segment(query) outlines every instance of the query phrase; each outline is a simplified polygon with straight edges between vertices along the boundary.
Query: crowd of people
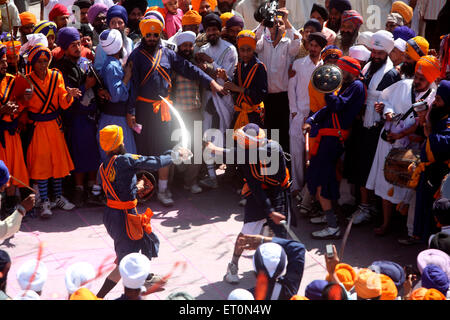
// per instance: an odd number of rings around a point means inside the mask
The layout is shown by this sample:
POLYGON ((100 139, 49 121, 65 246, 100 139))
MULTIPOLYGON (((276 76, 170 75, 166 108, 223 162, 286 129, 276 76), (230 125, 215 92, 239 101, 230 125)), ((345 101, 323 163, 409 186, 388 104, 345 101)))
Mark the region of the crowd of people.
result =
MULTIPOLYGON (((450 265, 448 241, 449 199, 441 187, 450 169, 450 29, 446 18, 450 13, 448 1, 390 1, 387 14, 376 18, 384 23, 373 29, 366 20, 367 11, 347 0, 307 1, 293 11, 290 0, 277 0, 277 9, 271 17, 267 2, 248 0, 177 0, 101 0, 44 0, 40 20, 30 11, 18 12, 11 0, 7 11, 1 10, 3 22, 0 49, 0 182, 4 191, 0 239, 14 235, 24 217, 52 218, 54 207, 64 210, 92 206, 106 206, 103 222, 114 243, 118 263, 95 296, 82 285, 96 277, 88 265, 74 267, 66 281, 70 298, 103 298, 122 278, 126 289, 121 299, 139 299, 142 285, 149 288, 165 280, 149 272, 149 260, 158 256, 159 240, 150 227, 151 211, 137 213, 137 195, 146 184, 135 175, 143 169, 156 175, 156 199, 167 207, 175 205, 171 190, 174 174, 181 174, 185 189, 194 194, 231 182, 241 195, 241 205, 245 206, 244 222, 223 280, 239 284, 238 260, 244 250, 254 250, 255 272, 263 272, 269 280, 268 290, 261 295, 258 285, 250 292, 239 289, 229 299, 256 297, 264 299, 445 299, 449 285, 450 265), (340 262, 336 252, 326 259, 329 278, 308 284, 304 297, 297 296, 305 261, 305 245, 287 238, 285 223, 296 225, 294 207, 313 224, 326 226, 310 235, 316 239, 342 239, 341 222, 359 225, 381 217, 383 223, 373 231, 381 237, 391 231, 393 214, 407 216, 408 237, 398 240, 403 245, 426 243, 430 248, 418 255, 419 274, 409 273, 392 261, 379 261, 361 270, 340 262), (319 88, 312 75, 325 64, 341 74, 339 85, 328 91, 319 88), (180 127, 176 116, 180 116, 189 134, 188 145, 178 146, 171 134, 180 127), (259 154, 255 163, 250 160, 253 149, 275 158, 278 166, 272 173, 267 159, 259 154), (236 159, 242 150, 246 161, 235 163, 220 160, 218 155, 236 159), (188 149, 205 150, 211 157, 198 160, 188 149), (235 142, 232 149, 222 141, 231 128, 235 142), (275 237, 259 236, 266 223, 275 237), (215 172, 220 165, 227 180, 219 180, 215 172), (387 177, 387 170, 393 170, 394 181, 387 177), (393 166, 398 162, 407 163, 407 168, 393 166), (185 162, 175 167, 175 158, 185 162), (219 131, 219 139, 208 134, 219 131), (396 183, 407 175, 407 183, 396 183), (200 138, 195 133, 200 122, 200 138)), ((45 264, 34 261, 16 275, 26 297, 38 297, 46 278, 45 264)), ((6 252, 0 251, 3 290, 11 261, 6 252)))

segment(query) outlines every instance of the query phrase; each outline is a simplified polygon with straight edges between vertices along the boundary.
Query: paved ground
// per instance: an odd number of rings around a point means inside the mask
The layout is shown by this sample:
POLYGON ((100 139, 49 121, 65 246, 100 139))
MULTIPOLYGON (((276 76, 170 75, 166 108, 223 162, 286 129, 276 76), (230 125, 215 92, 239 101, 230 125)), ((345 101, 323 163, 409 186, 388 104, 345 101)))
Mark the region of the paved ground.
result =
MULTIPOLYGON (((223 300, 236 287, 251 288, 256 281, 252 272, 252 251, 245 252, 239 264, 242 281, 238 286, 230 285, 222 281, 226 266, 232 256, 234 241, 242 226, 243 208, 238 206, 239 197, 234 193, 231 187, 222 184, 219 189, 208 191, 198 195, 192 195, 181 188, 174 188, 173 192, 176 203, 171 209, 164 208, 154 201, 148 203, 155 213, 152 222, 153 229, 161 241, 160 256, 152 261, 152 271, 159 274, 167 274, 177 261, 185 262, 185 269, 177 268, 164 291, 149 295, 147 299, 164 299, 172 292, 179 290, 186 291, 198 299, 223 300)), ((42 259, 49 269, 49 277, 44 287, 43 298, 50 299, 66 299, 67 295, 64 282, 64 272, 70 264, 80 261, 87 261, 97 268, 106 261, 106 267, 111 266, 115 257, 112 242, 102 223, 102 208, 84 208, 68 212, 56 211, 50 220, 44 221, 38 218, 27 220, 15 236, 0 244, 0 248, 9 252, 13 262, 8 281, 8 292, 12 297, 20 291, 15 277, 17 268, 28 259, 36 258, 40 242, 44 244, 42 259)), ((364 267, 376 260, 393 260, 403 265, 414 264, 417 255, 424 246, 402 247, 396 241, 398 233, 379 238, 372 233, 373 224, 352 229, 345 252, 345 261, 353 266, 364 267)), ((307 248, 306 263, 299 294, 303 294, 305 286, 315 279, 322 279, 326 276, 323 252, 326 243, 331 242, 340 248, 341 240, 331 241, 312 240, 308 234, 318 228, 310 224, 306 219, 298 218, 298 225, 294 230, 307 248)), ((117 287, 105 297, 113 300, 120 295, 123 286, 119 283, 117 287)), ((90 285, 95 294, 101 286, 107 274, 103 275, 90 285)), ((400 230, 403 219, 395 219, 400 230)))

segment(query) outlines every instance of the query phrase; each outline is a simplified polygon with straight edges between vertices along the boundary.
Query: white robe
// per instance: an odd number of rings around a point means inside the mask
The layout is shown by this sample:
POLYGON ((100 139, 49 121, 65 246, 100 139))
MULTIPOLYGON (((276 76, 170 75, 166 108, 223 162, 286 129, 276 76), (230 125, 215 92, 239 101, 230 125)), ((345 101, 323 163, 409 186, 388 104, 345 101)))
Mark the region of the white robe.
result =
POLYGON ((288 93, 290 113, 298 113, 294 118, 290 117, 290 128, 289 132, 290 138, 291 168, 291 172, 293 183, 292 190, 301 190, 304 183, 304 161, 305 139, 302 130, 305 118, 308 117, 310 110, 310 99, 308 89, 308 87, 312 73, 318 67, 324 63, 321 59, 316 66, 308 55, 305 57, 294 61, 292 68, 296 73, 295 76, 289 79, 288 93))
MULTIPOLYGON (((376 71, 371 80, 367 89, 366 110, 365 109, 364 121, 363 125, 367 128, 370 128, 376 124, 374 123, 380 122, 380 115, 375 111, 374 104, 379 101, 382 91, 377 91, 377 87, 383 78, 385 74, 393 68, 393 64, 389 57, 388 57, 386 62, 380 69, 376 71)), ((363 69, 362 74, 365 75, 368 71, 370 67, 371 63, 370 61, 363 69)))
MULTIPOLYGON (((202 98, 202 104, 204 120, 203 123, 203 130, 206 131, 212 127, 212 115, 205 110, 208 101, 212 98, 217 112, 220 118, 220 126, 219 130, 224 134, 226 129, 230 127, 231 122, 234 111, 234 102, 231 94, 221 97, 209 90, 203 89, 202 98)), ((214 60, 213 65, 215 69, 220 68, 224 68, 228 76, 229 80, 233 80, 234 73, 238 60, 238 56, 236 48, 231 44, 223 39, 219 39, 218 43, 214 46, 208 43, 201 47, 199 51, 206 54, 214 60)), ((224 82, 222 79, 218 79, 217 82, 223 86, 224 82)))
MULTIPOLYGON (((392 144, 382 139, 380 133, 376 152, 369 176, 365 187, 370 190, 374 190, 376 195, 395 204, 405 201, 406 204, 410 198, 411 189, 391 185, 385 179, 383 171, 386 157, 392 148, 406 148, 410 145, 408 137, 397 140, 392 144), (394 194, 388 197, 388 191, 394 186, 394 194)), ((383 113, 403 114, 409 110, 411 106, 411 91, 413 79, 407 79, 398 82, 382 91, 381 100, 385 105, 383 113)), ((386 122, 385 127, 393 132, 400 132, 414 125, 415 121, 413 114, 411 113, 408 118, 401 122, 397 127, 391 126, 392 122, 386 122)), ((435 94, 435 88, 432 91, 425 100, 430 106, 433 101, 435 94)), ((416 94, 416 102, 427 92, 425 91, 420 93, 416 94)))

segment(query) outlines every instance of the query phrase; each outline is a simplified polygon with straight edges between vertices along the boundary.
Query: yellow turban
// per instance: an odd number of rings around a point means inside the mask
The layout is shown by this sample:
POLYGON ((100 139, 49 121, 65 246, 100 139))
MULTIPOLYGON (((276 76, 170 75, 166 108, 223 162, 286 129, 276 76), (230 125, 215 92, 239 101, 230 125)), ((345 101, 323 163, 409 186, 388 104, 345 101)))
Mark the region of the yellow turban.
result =
POLYGON ((415 61, 417 62, 420 58, 422 56, 428 55, 429 45, 428 41, 424 38, 420 36, 417 36, 407 41, 405 53, 415 61))
POLYGON ((89 289, 82 287, 76 291, 71 295, 69 300, 104 300, 100 298, 99 298, 92 293, 89 289))
MULTIPOLYGON (((192 9, 198 12, 199 11, 201 2, 205 0, 191 0, 192 9)), ((215 11, 214 10, 217 5, 217 0, 206 0, 210 5, 211 9, 211 11, 215 11)))
POLYGON ((382 293, 381 280, 380 275, 368 269, 361 269, 357 275, 357 278, 355 282, 355 290, 358 296, 363 299, 373 299, 379 297, 382 293))
POLYGON ((254 49, 256 48, 256 35, 250 30, 243 30, 239 32, 237 36, 237 42, 238 48, 242 46, 243 45, 248 45, 254 49))
POLYGON ((115 125, 109 125, 100 130, 99 135, 99 140, 101 148, 106 152, 112 151, 118 148, 123 142, 124 137, 123 136, 123 131, 122 127, 115 125))
POLYGON ((392 4, 391 13, 399 13, 403 18, 406 24, 410 23, 413 17, 413 8, 401 1, 396 1, 392 4))
POLYGON ((220 18, 222 22, 222 27, 225 27, 226 23, 230 18, 234 16, 234 14, 230 12, 226 12, 221 15, 220 14, 220 18))
POLYGON ((384 274, 380 274, 381 284, 382 289, 381 298, 380 300, 395 300, 398 294, 398 291, 396 286, 392 279, 388 276, 384 274))
POLYGON ((436 57, 429 55, 420 58, 418 62, 416 64, 415 70, 416 72, 420 72, 424 75, 428 82, 433 83, 440 75, 440 63, 439 61, 436 57))
POLYGON ((7 53, 8 55, 12 55, 13 53, 13 48, 16 55, 18 55, 21 47, 21 42, 17 41, 9 41, 5 43, 7 49, 7 53))
POLYGON ((202 21, 202 17, 201 16, 198 12, 193 10, 189 10, 183 15, 182 20, 182 25, 200 25, 202 21))
POLYGON ((163 25, 161 21, 159 19, 153 18, 149 18, 151 19, 144 19, 140 21, 139 26, 142 35, 145 37, 146 34, 151 33, 156 33, 160 34, 163 29, 163 25))
MULTIPOLYGON (((349 265, 344 263, 340 263, 336 265, 335 270, 336 275, 339 281, 343 284, 347 291, 348 291, 354 286, 356 277, 356 273, 353 268, 349 265)), ((326 280, 330 282, 332 277, 328 274, 326 280)))

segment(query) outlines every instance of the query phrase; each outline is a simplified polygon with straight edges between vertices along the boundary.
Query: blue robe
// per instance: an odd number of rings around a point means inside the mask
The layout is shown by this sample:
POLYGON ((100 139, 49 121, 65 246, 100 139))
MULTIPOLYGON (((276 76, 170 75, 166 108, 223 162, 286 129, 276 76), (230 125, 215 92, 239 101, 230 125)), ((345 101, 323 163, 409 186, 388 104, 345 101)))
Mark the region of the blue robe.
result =
MULTIPOLYGON (((268 92, 267 72, 265 67, 263 63, 262 63, 255 55, 250 62, 245 66, 242 62, 236 66, 241 68, 241 76, 242 84, 244 84, 246 78, 249 73, 255 64, 259 64, 255 74, 249 86, 245 89, 244 94, 251 103, 251 105, 257 105, 261 103, 265 98, 268 92)), ((256 123, 259 127, 263 127, 263 122, 262 120, 263 114, 259 112, 252 112, 248 114, 249 123, 256 123)), ((239 114, 240 113, 235 111, 231 124, 231 128, 233 128, 239 114)), ((234 76, 233 82, 239 86, 239 78, 238 73, 236 68, 234 76)), ((236 97, 238 97, 238 93, 236 97)))
POLYGON ((421 173, 419 183, 416 189, 416 200, 413 235, 419 237, 422 241, 426 242, 430 235, 438 231, 432 213, 431 214, 435 194, 440 187, 442 181, 446 174, 450 171, 448 165, 443 162, 450 160, 450 117, 447 116, 438 122, 433 127, 432 132, 424 143, 422 148, 420 157, 422 162, 427 162, 435 160, 433 163, 426 167, 425 171, 421 173))
MULTIPOLYGON (((113 169, 115 173, 115 177, 111 185, 118 197, 122 202, 132 201, 136 199, 137 191, 136 185, 137 181, 136 173, 141 170, 155 171, 172 163, 169 150, 160 156, 143 156, 126 153, 117 157, 113 165, 113 169)), ((140 251, 150 259, 158 256, 159 246, 159 239, 153 232, 148 235, 145 231, 142 239, 138 240, 132 240, 128 237, 126 229, 126 216, 125 212, 136 214, 136 209, 128 210, 122 210, 106 207, 103 217, 103 222, 108 233, 114 241, 114 247, 117 257, 117 264, 119 264, 121 259, 128 254, 140 251)), ((109 156, 103 163, 103 167, 106 168, 111 158, 109 156)), ((108 194, 108 199, 115 200, 108 194)))
MULTIPOLYGON (((325 97, 327 105, 308 118, 306 122, 312 125, 311 136, 314 136, 320 128, 333 128, 332 118, 332 114, 336 113, 342 130, 346 130, 350 129, 356 117, 360 112, 363 107, 366 97, 366 90, 364 85, 359 79, 342 87, 337 96, 328 93, 325 97)), ((327 199, 336 200, 340 198, 339 189, 339 184, 337 180, 336 171, 337 161, 344 151, 344 147, 338 137, 330 136, 323 136, 318 149, 317 155, 311 157, 310 167, 307 169, 306 178, 308 188, 311 194, 316 195, 317 187, 322 186, 321 196, 327 199)))
MULTIPOLYGON (((127 61, 133 61, 133 70, 130 85, 130 94, 128 102, 128 113, 136 116, 136 122, 142 125, 142 132, 135 135, 138 154, 159 154, 174 146, 176 142, 171 140, 172 130, 180 128, 171 114, 172 120, 164 122, 161 119, 161 111, 153 113, 153 104, 148 102, 139 101, 138 97, 148 100, 161 100, 160 96, 165 98, 168 97, 171 84, 156 70, 152 72, 144 83, 142 83, 151 67, 151 61, 143 54, 144 46, 142 42, 131 54, 127 61)), ((162 54, 160 65, 165 72, 169 75, 174 71, 184 77, 192 80, 199 81, 201 86, 205 87, 209 87, 212 78, 184 58, 173 51, 159 44, 158 48, 162 49, 162 54)), ((157 50, 151 55, 155 58, 157 50)))

